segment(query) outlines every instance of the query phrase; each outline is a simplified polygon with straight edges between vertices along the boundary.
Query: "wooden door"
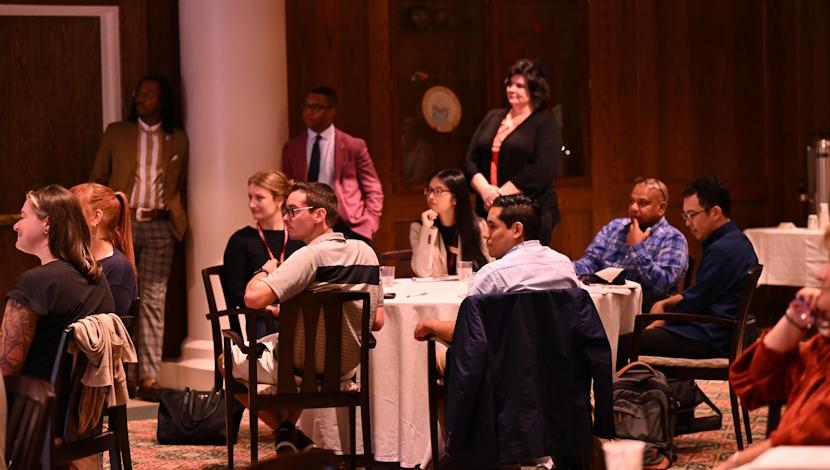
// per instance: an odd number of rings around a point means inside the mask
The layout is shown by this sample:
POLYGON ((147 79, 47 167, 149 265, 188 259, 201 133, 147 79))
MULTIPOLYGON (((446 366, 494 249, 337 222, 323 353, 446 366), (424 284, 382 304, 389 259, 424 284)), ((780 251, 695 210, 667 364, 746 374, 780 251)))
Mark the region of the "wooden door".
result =
POLYGON ((54 183, 69 187, 87 179, 102 130, 101 66, 99 18, 89 17, 0 16, 0 91, 0 149, 0 176, 3 188, 0 192, 0 271, 0 292, 5 293, 19 274, 38 263, 36 258, 17 251, 14 246, 16 238, 12 225, 28 190, 54 183))

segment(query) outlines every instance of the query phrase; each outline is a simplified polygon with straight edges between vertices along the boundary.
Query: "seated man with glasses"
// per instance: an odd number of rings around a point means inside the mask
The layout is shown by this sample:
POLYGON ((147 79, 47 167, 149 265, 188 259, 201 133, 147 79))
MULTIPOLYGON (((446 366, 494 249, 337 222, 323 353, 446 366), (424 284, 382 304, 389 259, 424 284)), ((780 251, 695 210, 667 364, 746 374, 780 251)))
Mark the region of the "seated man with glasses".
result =
MULTIPOLYGON (((758 263, 757 257, 749 240, 729 218, 731 203, 729 192, 718 176, 713 175, 696 179, 687 185, 683 192, 683 210, 682 217, 694 237, 702 242, 704 251, 694 285, 681 293, 657 302, 652 306, 651 311, 656 313, 673 312, 709 315, 735 320, 742 286, 747 271, 758 263)), ((718 325, 708 324, 655 322, 641 333, 639 353, 647 355, 682 357, 699 359, 728 356, 729 329, 718 325)), ((626 363, 631 354, 631 333, 620 336, 618 352, 618 369, 626 363)))
POLYGON ((668 201, 668 190, 663 182, 655 178, 637 178, 631 193, 627 217, 613 219, 598 232, 580 259, 574 262, 575 271, 581 279, 607 267, 624 268, 626 278, 641 284, 643 289, 643 310, 648 311, 653 303, 675 293, 688 268, 688 248, 686 239, 680 231, 668 223, 665 217, 668 201))
MULTIPOLYGON (((284 221, 290 237, 306 244, 277 266, 277 260, 269 259, 247 284, 244 297, 245 304, 252 308, 263 308, 295 296, 306 290, 315 291, 345 290, 370 293, 372 330, 377 331, 383 326, 384 319, 380 293, 378 259, 373 250, 363 241, 346 239, 342 233, 334 232, 333 227, 338 220, 337 197, 330 186, 320 183, 294 183, 284 205, 284 221)), ((260 410, 259 418, 276 431, 278 451, 284 449, 294 450, 308 448, 313 443, 294 427, 300 415, 300 409, 260 410)), ((361 302, 355 301, 344 306, 341 370, 346 374, 357 366, 360 360, 361 302)), ((278 333, 258 339, 266 351, 258 360, 257 378, 260 383, 277 384, 277 366, 273 352, 277 350, 278 333)), ((243 380, 248 380, 247 356, 233 345, 233 375, 243 380)), ((303 337, 299 336, 295 345, 298 352, 305 349, 303 337)), ((237 398, 246 403, 246 396, 238 394, 237 398)), ((322 364, 318 364, 318 373, 323 373, 322 364)), ((220 371, 224 361, 219 358, 220 371)), ((325 347, 318 341, 317 348, 325 347)))

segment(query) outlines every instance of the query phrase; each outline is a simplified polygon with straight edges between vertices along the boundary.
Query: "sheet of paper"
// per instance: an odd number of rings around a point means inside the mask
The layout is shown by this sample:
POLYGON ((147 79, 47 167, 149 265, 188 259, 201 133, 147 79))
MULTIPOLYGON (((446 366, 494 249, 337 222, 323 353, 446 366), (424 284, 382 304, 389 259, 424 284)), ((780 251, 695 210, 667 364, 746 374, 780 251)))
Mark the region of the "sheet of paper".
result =
POLYGON ((599 277, 609 283, 613 282, 613 280, 624 270, 621 268, 613 267, 609 267, 596 272, 595 275, 599 277))

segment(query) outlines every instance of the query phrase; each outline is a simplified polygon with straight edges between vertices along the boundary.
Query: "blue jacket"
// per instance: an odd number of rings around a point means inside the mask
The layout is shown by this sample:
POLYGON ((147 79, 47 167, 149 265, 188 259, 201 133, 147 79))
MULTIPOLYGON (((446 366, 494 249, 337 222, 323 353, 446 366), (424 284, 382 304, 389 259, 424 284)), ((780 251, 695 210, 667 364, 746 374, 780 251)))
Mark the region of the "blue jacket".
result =
POLYGON ((612 372, 610 347, 603 327, 589 294, 581 289, 558 290, 470 296, 462 302, 449 352, 446 374, 447 412, 447 451, 452 461, 466 468, 489 468, 495 465, 551 455, 579 457, 590 455, 592 444, 592 422, 589 392, 593 378, 597 418, 593 426, 593 435, 611 438, 614 434, 612 410, 612 372))

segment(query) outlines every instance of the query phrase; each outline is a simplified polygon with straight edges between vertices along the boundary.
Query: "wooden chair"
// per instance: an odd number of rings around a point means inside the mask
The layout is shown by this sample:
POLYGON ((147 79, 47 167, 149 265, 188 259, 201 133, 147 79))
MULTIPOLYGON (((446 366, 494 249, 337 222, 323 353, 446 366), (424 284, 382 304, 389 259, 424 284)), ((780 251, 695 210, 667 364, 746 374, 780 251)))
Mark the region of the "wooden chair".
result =
POLYGON ((222 352, 222 336, 220 322, 221 317, 227 317, 232 330, 242 335, 242 332, 238 316, 243 313, 236 309, 219 311, 217 305, 215 293, 212 281, 213 276, 221 280, 223 265, 217 265, 202 269, 202 278, 208 305, 209 313, 205 316, 211 323, 211 328, 214 357, 214 390, 221 390, 223 386, 223 379, 217 367, 217 362, 222 352))
MULTIPOLYGON (((363 431, 364 457, 368 464, 372 463, 370 419, 369 350, 374 343, 370 330, 370 298, 368 292, 310 292, 306 291, 280 305, 280 339, 276 356, 280 358, 278 365, 277 393, 273 395, 257 394, 256 388, 234 378, 232 373, 225 372, 226 416, 230 417, 232 404, 236 402, 235 394, 248 394, 251 438, 251 463, 256 464, 258 460, 257 426, 259 409, 294 409, 348 407, 350 430, 351 468, 357 467, 355 408, 360 405, 363 431), (362 301, 361 343, 358 391, 341 391, 341 333, 343 322, 343 303, 352 301, 362 301), (297 323, 301 312, 322 312, 326 338, 337 338, 336 342, 327 340, 325 347, 324 370, 322 374, 315 374, 315 356, 316 332, 320 315, 303 315, 305 350, 305 363, 296 363, 294 356, 297 323), (303 371, 301 376, 294 375, 303 371)), ((230 330, 223 330, 225 352, 230 351, 232 342, 248 357, 248 370, 250 383, 257 383, 257 348, 247 346, 238 334, 230 330)), ((246 325, 249 338, 253 336, 257 317, 267 318, 272 314, 265 310, 239 308, 246 316, 246 325)), ((227 352, 224 356, 224 370, 232 371, 232 355, 227 352)), ((233 444, 228 443, 228 468, 233 469, 233 444)))
MULTIPOLYGON (((746 321, 748 317, 750 304, 763 267, 758 265, 748 270, 745 276, 736 313, 736 320, 731 320, 698 314, 676 313, 649 314, 636 316, 632 342, 632 361, 639 360, 645 362, 662 371, 670 378, 729 381, 729 367, 743 348, 746 321), (731 332, 729 354, 727 358, 700 359, 654 356, 639 356, 639 341, 642 330, 649 324, 659 320, 716 324, 730 328, 731 332)), ((738 407, 738 398, 730 382, 729 391, 736 438, 738 449, 743 450, 743 443, 740 419, 742 410, 748 443, 752 442, 751 432, 747 409, 738 407)))
POLYGON ((334 470, 338 468, 338 460, 336 454, 332 451, 320 449, 315 450, 292 455, 282 456, 264 461, 249 467, 248 470, 334 470))
POLYGON ((4 382, 7 395, 13 400, 13 405, 9 411, 6 426, 5 459, 10 470, 27 470, 36 467, 40 458, 49 420, 54 410, 56 396, 52 385, 45 381, 36 378, 24 376, 8 376, 4 382))
POLYGON ((132 469, 129 453, 129 439, 126 421, 126 405, 111 407, 121 409, 110 411, 110 423, 115 424, 103 431, 103 419, 108 413, 102 412, 99 420, 85 436, 77 436, 76 419, 80 404, 83 386, 81 379, 89 361, 83 353, 78 353, 77 358, 68 352, 68 347, 74 335, 74 329, 70 325, 62 334, 50 380, 58 396, 58 403, 55 413, 51 416, 48 438, 50 444, 43 449, 42 463, 44 468, 55 468, 81 458, 98 454, 105 451, 109 452, 111 468, 117 470, 123 467, 127 470, 132 469))
POLYGON ((379 257, 380 265, 389 266, 395 266, 395 278, 406 278, 415 276, 411 266, 412 252, 411 248, 404 250, 398 250, 381 253, 379 257))

